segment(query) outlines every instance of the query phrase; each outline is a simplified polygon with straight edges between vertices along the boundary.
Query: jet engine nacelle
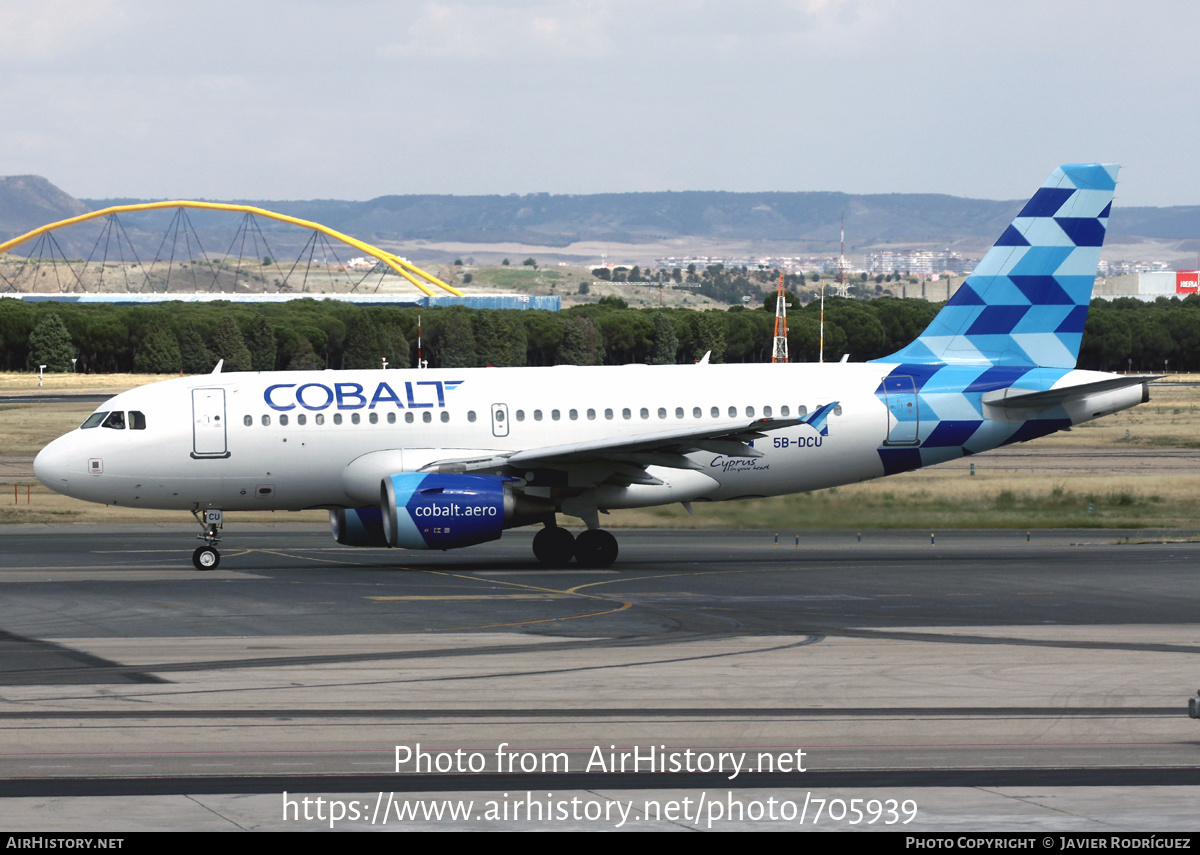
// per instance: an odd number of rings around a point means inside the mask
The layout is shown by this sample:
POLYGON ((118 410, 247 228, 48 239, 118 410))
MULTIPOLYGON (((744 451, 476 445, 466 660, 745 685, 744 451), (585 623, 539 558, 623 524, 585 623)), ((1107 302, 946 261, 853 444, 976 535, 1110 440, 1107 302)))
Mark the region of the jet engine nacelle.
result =
POLYGON ((515 504, 509 480, 500 476, 429 473, 399 473, 382 479, 381 497, 382 529, 387 545, 412 549, 451 549, 498 539, 509 520, 513 520, 515 504))

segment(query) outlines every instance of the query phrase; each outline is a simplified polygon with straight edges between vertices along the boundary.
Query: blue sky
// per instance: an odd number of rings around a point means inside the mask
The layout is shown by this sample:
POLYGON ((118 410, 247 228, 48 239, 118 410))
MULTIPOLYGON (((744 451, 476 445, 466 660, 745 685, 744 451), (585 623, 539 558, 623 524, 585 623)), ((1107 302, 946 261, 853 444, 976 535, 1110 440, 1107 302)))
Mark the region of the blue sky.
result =
POLYGON ((1118 205, 1200 204, 1200 171, 1194 167, 1200 108, 1200 4, 1154 0, 1015 0, 983 4, 944 0, 599 0, 595 2, 226 0, 0 0, 1 174, 40 174, 78 197, 348 199, 410 193, 586 193, 666 190, 928 192, 997 199, 1025 198, 1060 162, 1100 160, 1123 163, 1118 205))

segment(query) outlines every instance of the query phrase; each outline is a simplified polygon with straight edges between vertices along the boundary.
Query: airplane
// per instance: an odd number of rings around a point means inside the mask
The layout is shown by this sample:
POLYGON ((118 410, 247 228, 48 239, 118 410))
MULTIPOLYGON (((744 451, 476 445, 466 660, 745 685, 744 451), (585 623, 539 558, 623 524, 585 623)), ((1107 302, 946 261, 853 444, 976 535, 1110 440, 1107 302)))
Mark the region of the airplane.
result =
POLYGON ((224 511, 327 509, 336 542, 356 546, 447 550, 495 540, 510 528, 540 524, 532 550, 543 565, 605 567, 616 561, 619 544, 598 518, 609 510, 775 496, 843 485, 916 469, 1041 436, 1146 402, 1150 377, 1114 375, 1075 368, 1117 177, 1116 164, 1067 164, 1054 171, 920 336, 893 355, 865 363, 638 365, 221 373, 177 378, 122 392, 104 403, 75 430, 49 443, 35 458, 35 475, 45 486, 69 496, 110 505, 191 511, 202 528, 192 562, 199 571, 217 568, 224 511), (587 527, 577 536, 556 523, 556 513, 577 518, 587 527))

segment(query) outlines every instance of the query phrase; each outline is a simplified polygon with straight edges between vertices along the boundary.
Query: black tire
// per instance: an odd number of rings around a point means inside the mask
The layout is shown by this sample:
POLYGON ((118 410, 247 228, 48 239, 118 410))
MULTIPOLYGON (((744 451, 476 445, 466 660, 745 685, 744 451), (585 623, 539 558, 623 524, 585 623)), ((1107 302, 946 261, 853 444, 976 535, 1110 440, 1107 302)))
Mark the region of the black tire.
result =
POLYGON ((575 556, 578 563, 584 566, 596 568, 611 566, 617 558, 618 552, 618 545, 614 535, 604 530, 597 529, 583 532, 575 539, 575 556))
POLYGON ((202 571, 214 570, 219 566, 220 560, 220 554, 216 548, 209 546, 201 546, 194 551, 192 559, 194 565, 197 570, 202 571))
POLYGON ((549 567, 565 567, 571 560, 575 553, 576 545, 574 536, 565 529, 557 527, 545 527, 534 536, 533 547, 534 554, 538 561, 549 567))

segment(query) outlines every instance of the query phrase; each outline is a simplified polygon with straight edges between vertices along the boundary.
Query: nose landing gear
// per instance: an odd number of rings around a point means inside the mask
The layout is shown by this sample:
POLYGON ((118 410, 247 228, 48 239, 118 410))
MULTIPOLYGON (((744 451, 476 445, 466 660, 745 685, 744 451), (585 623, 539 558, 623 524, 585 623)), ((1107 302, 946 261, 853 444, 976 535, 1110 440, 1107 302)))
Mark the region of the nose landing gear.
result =
POLYGON ((220 554, 215 545, 220 542, 219 530, 223 527, 222 510, 208 507, 203 513, 203 517, 198 509, 193 509, 192 513, 197 522, 201 527, 203 533, 196 537, 205 541, 205 545, 197 548, 193 553, 192 560, 196 570, 203 571, 216 569, 220 562, 220 554))
POLYGON ((196 569, 202 571, 215 569, 219 566, 220 558, 219 551, 214 547, 210 545, 205 545, 197 548, 193 553, 192 561, 196 569))

